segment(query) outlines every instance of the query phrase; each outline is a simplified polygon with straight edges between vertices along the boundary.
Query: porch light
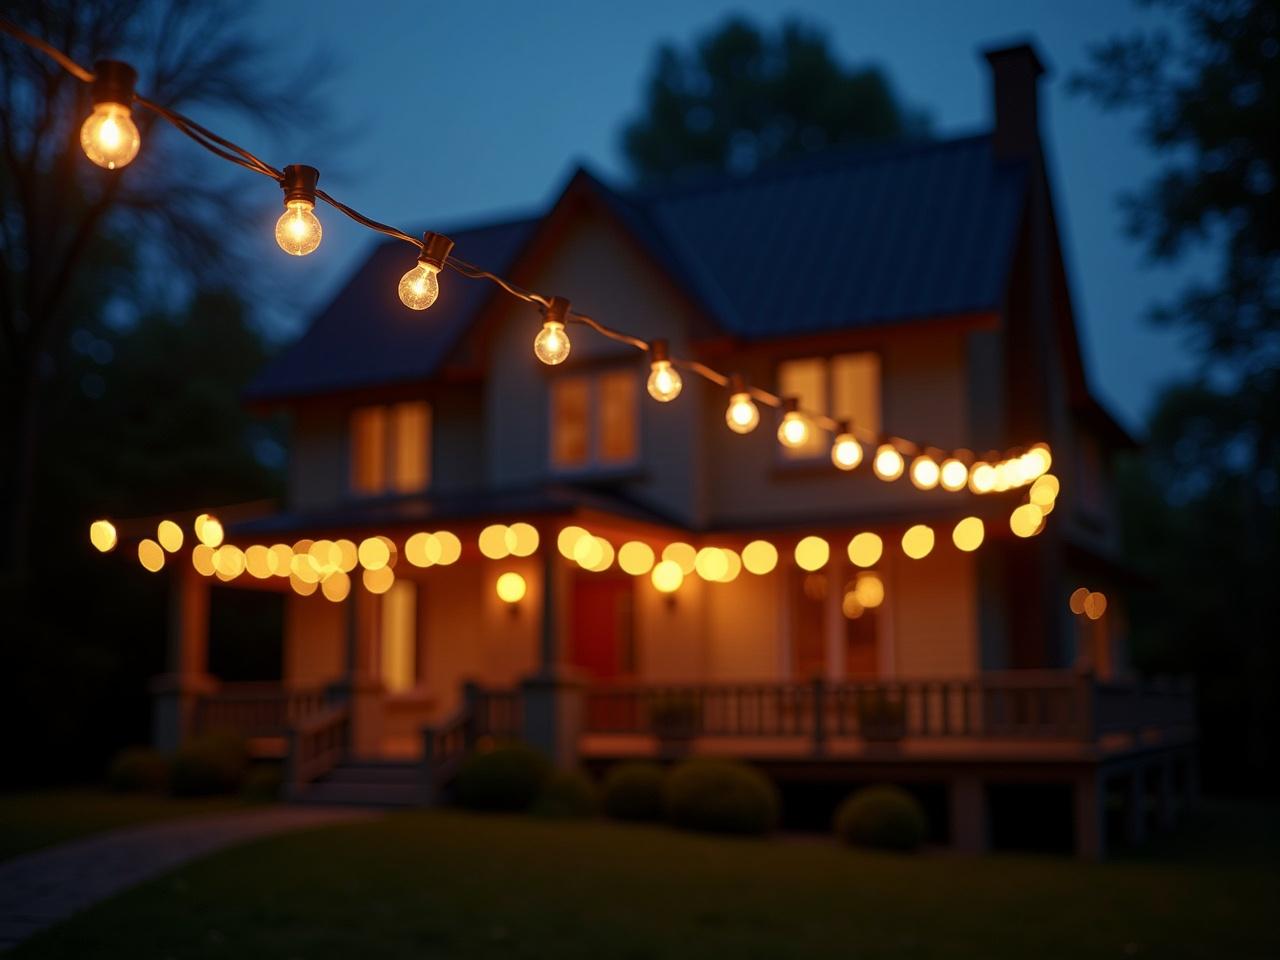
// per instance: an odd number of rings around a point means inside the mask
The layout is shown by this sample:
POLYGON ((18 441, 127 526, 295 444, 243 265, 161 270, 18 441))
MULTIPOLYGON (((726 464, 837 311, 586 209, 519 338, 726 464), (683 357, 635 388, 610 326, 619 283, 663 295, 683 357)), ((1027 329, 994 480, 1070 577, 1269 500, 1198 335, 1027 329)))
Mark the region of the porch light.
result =
POLYGON ((964 489, 967 484, 969 475, 968 469, 962 461, 956 458, 949 458, 941 464, 939 481, 944 490, 955 492, 964 489))
POLYGON ((880 479, 886 481, 893 481, 902 476, 905 467, 903 455, 891 444, 886 443, 881 445, 877 450, 873 463, 873 470, 880 479))
POLYGON ((423 237, 420 254, 416 265, 403 275, 399 282, 397 292, 402 303, 412 310, 426 310, 435 303, 439 293, 438 276, 453 246, 453 241, 442 235, 428 231, 423 237))
POLYGON ((744 379, 735 373, 730 380, 731 395, 726 412, 726 422, 730 429, 739 434, 746 434, 755 429, 759 422, 759 410, 751 397, 744 379))
POLYGON ((865 568, 874 566, 880 559, 883 553, 883 542, 880 536, 874 533, 864 532, 856 535, 850 540, 847 551, 850 560, 854 565, 865 568))
POLYGON ((569 307, 569 301, 561 297, 552 297, 546 309, 543 327, 535 338, 534 345, 535 356, 546 365, 558 365, 568 358, 571 348, 571 343, 565 331, 565 322, 569 307))
POLYGON ((163 568, 165 561, 165 553, 159 543, 150 539, 144 539, 138 543, 137 551, 140 564, 150 572, 156 572, 163 568))
POLYGON ((682 389, 682 379, 679 373, 673 366, 669 356, 667 341, 663 339, 655 339, 649 346, 651 369, 647 382, 647 390, 654 399, 660 402, 670 402, 678 397, 682 389))
POLYGON ((812 428, 809 420, 798 410, 798 397, 783 397, 784 415, 778 428, 777 435, 780 443, 789 448, 799 448, 807 443, 812 433, 812 428))
POLYGON ((121 169, 136 157, 140 147, 139 131, 132 119, 130 105, 134 97, 134 86, 137 75, 132 67, 122 62, 105 60, 95 63, 92 92, 95 108, 80 128, 80 143, 87 157, 95 164, 109 170, 121 169))
POLYGON ((991 492, 996 486, 996 470, 991 464, 980 461, 973 464, 969 473, 969 487, 974 493, 983 494, 991 492))
POLYGON ((118 539, 116 528, 109 520, 101 519, 91 523, 89 532, 90 542, 97 550, 103 553, 109 552, 117 545, 118 539))
POLYGON ((831 450, 831 458, 833 463, 837 468, 847 471, 855 469, 861 462, 863 458, 862 446, 850 431, 847 422, 841 424, 841 431, 836 437, 831 450))
POLYGON ((982 544, 985 534, 984 524, 979 517, 970 516, 962 519, 955 526, 952 533, 953 544, 960 550, 966 552, 971 552, 977 549, 982 544))
POLYGON ((811 572, 819 570, 826 565, 830 556, 829 544, 822 538, 815 536, 807 536, 798 542, 795 548, 795 559, 797 564, 801 569, 811 572))
POLYGON ((510 604, 518 603, 526 595, 527 587, 525 579, 517 572, 507 572, 500 575, 496 582, 496 591, 499 598, 504 602, 510 604))
POLYGON ((772 543, 762 540, 756 540, 747 544, 743 550, 741 559, 744 567, 751 573, 757 575, 766 575, 775 569, 778 559, 778 552, 772 543))
POLYGON ((930 554, 933 549, 935 541, 934 531, 926 525, 919 524, 911 527, 905 532, 901 541, 903 551, 910 559, 922 559, 930 554))
POLYGON ((1010 528, 1015 535, 1021 538, 1030 538, 1040 532, 1044 522, 1044 514, 1036 504, 1028 503, 1017 507, 1010 516, 1010 528))
POLYGON ((618 562, 621 569, 628 574, 635 576, 640 576, 650 572, 654 565, 655 557, 653 549, 646 543, 638 541, 628 541, 622 545, 618 552, 618 562))
POLYGON ((936 461, 926 454, 916 457, 912 462, 910 472, 910 478, 913 485, 922 490, 934 489, 938 484, 940 477, 940 470, 936 461))
POLYGON ((675 592, 682 585, 685 575, 679 564, 671 560, 663 560, 654 566, 651 575, 651 580, 655 588, 661 593, 670 594, 675 592))
POLYGON ((299 164, 292 164, 285 167, 281 185, 285 194, 284 202, 285 211, 278 220, 275 229, 275 237, 280 249, 294 256, 305 256, 313 252, 320 244, 323 233, 321 224, 314 212, 319 171, 315 167, 299 164))

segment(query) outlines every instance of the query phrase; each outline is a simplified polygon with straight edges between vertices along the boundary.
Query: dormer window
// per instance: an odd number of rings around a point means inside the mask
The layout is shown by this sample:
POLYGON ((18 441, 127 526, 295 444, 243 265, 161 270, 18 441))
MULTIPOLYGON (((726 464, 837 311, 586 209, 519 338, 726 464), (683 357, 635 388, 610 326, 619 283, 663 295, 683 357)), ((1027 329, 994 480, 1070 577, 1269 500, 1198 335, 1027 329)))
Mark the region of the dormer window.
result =
POLYGON ((552 380, 550 392, 549 457, 552 469, 562 472, 604 470, 626 466, 637 461, 639 449, 638 400, 639 383, 635 370, 625 369, 586 374, 561 375, 552 380))
POLYGON ((431 406, 421 400, 387 405, 366 406, 352 410, 349 422, 349 489, 356 496, 375 496, 385 494, 419 492, 428 488, 430 480, 431 422, 431 406))
MULTIPOLYGON (((857 352, 825 357, 813 357, 783 361, 778 365, 777 382, 779 395, 798 397, 800 408, 828 412, 836 419, 851 421, 863 429, 878 433, 881 427, 881 372, 879 355, 872 352, 857 352)), ((807 441, 796 447, 779 446, 780 455, 789 460, 804 460, 827 456, 832 438, 821 430, 812 430, 807 441)))

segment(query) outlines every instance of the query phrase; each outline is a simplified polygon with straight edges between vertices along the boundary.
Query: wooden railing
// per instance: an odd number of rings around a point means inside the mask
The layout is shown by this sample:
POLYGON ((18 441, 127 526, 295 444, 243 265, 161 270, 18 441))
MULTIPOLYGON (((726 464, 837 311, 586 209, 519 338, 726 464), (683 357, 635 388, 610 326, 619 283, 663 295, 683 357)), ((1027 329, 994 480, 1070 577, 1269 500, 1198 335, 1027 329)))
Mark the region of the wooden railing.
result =
POLYGON ((520 703, 518 694, 513 690, 485 689, 474 683, 466 683, 463 689, 463 700, 457 711, 438 725, 428 726, 422 730, 424 767, 428 781, 434 790, 451 779, 464 758, 475 749, 481 738, 512 739, 520 734, 520 703))
POLYGON ((344 756, 348 747, 350 734, 350 714, 346 703, 337 703, 294 724, 288 731, 288 750, 286 764, 287 785, 293 789, 301 787, 328 773, 344 756))
POLYGON ((285 688, 275 683, 235 683, 220 685, 216 691, 201 698, 196 705, 195 728, 197 732, 213 730, 233 730, 248 736, 282 736, 292 726, 322 711, 330 705, 324 688, 320 686, 285 688))

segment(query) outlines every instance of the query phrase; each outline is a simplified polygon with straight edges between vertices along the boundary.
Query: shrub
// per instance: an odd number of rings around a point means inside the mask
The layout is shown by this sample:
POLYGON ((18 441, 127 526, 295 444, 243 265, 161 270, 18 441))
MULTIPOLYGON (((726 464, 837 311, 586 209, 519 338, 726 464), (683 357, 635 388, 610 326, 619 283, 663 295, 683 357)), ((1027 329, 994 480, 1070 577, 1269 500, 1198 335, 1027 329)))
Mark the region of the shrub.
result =
POLYGON ((544 756, 532 747, 519 743, 500 746, 486 752, 473 754, 465 759, 459 770, 456 783, 456 798, 462 806, 476 810, 499 810, 512 811, 527 810, 537 798, 550 773, 550 765, 544 756))
POLYGON ((165 755, 153 749, 140 747, 127 749, 118 754, 113 761, 109 773, 109 781, 112 789, 124 792, 164 793, 168 790, 170 783, 170 761, 165 755))
POLYGON ((236 792, 245 776, 248 758, 246 740, 240 735, 228 732, 214 732, 190 739, 179 748, 173 759, 171 783, 174 794, 181 796, 195 796, 236 792))
POLYGON ((696 758, 679 763, 667 776, 663 791, 664 809, 667 817, 674 825, 691 829, 728 833, 757 834, 768 832, 776 825, 779 815, 780 803, 777 790, 770 780, 751 767, 736 761, 708 758, 696 758))
POLYGON ((857 791, 845 800, 837 810, 834 822, 836 834, 848 845, 900 851, 915 851, 925 839, 927 824, 922 807, 912 795, 901 789, 890 785, 877 785, 857 791))
POLYGON ((598 790, 590 777, 581 771, 556 771, 547 778, 532 810, 538 815, 557 818, 584 818, 594 816, 598 808, 598 790))
POLYGON ((638 761, 622 763, 610 768, 604 779, 602 795, 602 804, 605 814, 610 817, 623 820, 641 821, 661 819, 663 812, 663 789, 664 771, 658 764, 638 761))
POLYGON ((241 790, 241 795, 246 801, 256 803, 276 801, 280 798, 283 784, 282 772, 278 766, 259 765, 251 768, 244 780, 241 790))

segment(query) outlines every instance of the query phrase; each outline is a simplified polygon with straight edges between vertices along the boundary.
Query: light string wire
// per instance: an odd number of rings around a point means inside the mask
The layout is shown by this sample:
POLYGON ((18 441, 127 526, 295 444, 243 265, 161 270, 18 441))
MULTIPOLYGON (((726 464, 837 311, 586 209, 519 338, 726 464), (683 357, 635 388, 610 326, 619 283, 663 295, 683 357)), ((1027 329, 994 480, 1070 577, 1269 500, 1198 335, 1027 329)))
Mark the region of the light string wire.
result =
MULTIPOLYGON (((170 124, 215 156, 283 183, 284 174, 243 147, 216 134, 182 114, 135 93, 133 100, 170 124)), ((815 425, 831 433, 849 432, 868 444, 890 443, 901 453, 916 455, 932 453, 955 457, 970 464, 984 458, 993 461, 1011 458, 1030 448, 1030 444, 1000 452, 990 451, 982 457, 869 430, 855 422, 842 422, 822 411, 801 408, 796 411, 815 425)), ((496 274, 450 254, 444 264, 465 278, 490 281, 512 297, 547 309, 552 298, 523 288, 496 274)), ((47 56, 79 81, 92 84, 96 76, 66 54, 1 16, 0 30, 47 56)), ((420 251, 425 248, 422 241, 399 229, 368 217, 322 190, 316 189, 315 196, 365 228, 412 245, 420 251)), ((566 321, 586 326, 605 337, 647 353, 653 348, 651 342, 611 327, 590 316, 570 311, 566 321)), ((732 384, 732 378, 700 361, 671 355, 669 359, 673 365, 683 368, 722 388, 732 384)), ((785 404, 782 396, 754 385, 746 385, 746 391, 753 399, 780 410, 785 404)))

